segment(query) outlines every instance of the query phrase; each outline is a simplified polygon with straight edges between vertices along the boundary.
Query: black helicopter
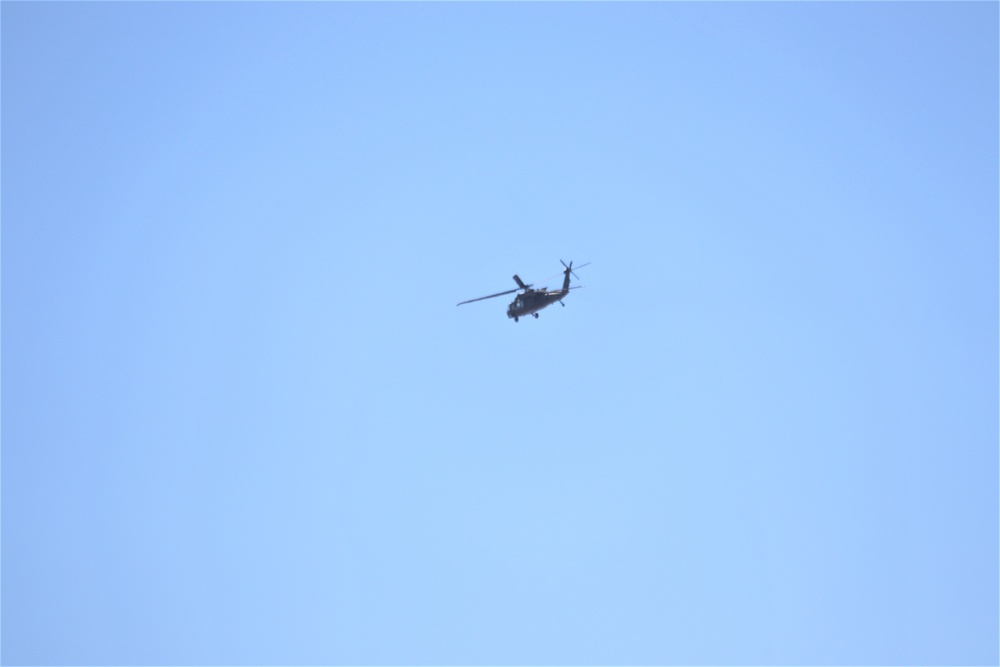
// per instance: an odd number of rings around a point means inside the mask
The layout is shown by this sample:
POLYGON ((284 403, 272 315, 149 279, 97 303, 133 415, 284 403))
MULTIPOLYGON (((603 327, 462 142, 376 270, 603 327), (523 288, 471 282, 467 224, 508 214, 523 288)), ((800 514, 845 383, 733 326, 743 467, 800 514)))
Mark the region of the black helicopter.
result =
MULTIPOLYGON (((583 286, 570 287, 570 276, 577 277, 573 270, 573 261, 568 265, 560 259, 564 267, 563 273, 564 277, 562 288, 558 290, 548 291, 546 287, 533 290, 533 285, 523 283, 519 276, 515 274, 512 279, 517 283, 518 288, 458 303, 458 306, 468 303, 479 301, 517 292, 522 292, 508 305, 507 316, 517 322, 521 316, 532 315, 537 319, 539 311, 556 302, 563 306, 562 300, 571 289, 577 289, 583 286)), ((576 266, 581 268, 590 264, 590 262, 576 266)))

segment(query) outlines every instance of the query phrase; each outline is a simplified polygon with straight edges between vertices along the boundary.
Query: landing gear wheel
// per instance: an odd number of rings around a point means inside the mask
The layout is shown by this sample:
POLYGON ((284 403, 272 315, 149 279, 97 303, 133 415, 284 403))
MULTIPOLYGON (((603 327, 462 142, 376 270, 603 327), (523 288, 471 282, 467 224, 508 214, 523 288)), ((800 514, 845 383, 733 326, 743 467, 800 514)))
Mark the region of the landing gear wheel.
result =
POLYGON ((519 318, 515 316, 514 319, 514 320, 516 324, 519 320, 519 318))
POLYGON ((538 319, 539 316, 538 313, 534 313, 533 315, 535 319, 538 319))

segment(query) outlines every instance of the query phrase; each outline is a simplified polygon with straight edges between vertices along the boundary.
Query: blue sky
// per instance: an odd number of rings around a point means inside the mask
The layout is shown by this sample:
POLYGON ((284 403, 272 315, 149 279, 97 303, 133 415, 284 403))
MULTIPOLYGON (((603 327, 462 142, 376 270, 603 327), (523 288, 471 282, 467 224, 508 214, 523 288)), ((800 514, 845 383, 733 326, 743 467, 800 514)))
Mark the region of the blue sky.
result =
POLYGON ((998 5, 994 3, 331 4, 5 3, 2 7, 2 662, 23 664, 997 664, 999 613, 998 366, 998 5), (555 286, 561 260, 593 263, 579 274, 585 286, 536 320, 508 321, 504 297, 455 308, 456 302, 515 287, 510 276, 555 286))

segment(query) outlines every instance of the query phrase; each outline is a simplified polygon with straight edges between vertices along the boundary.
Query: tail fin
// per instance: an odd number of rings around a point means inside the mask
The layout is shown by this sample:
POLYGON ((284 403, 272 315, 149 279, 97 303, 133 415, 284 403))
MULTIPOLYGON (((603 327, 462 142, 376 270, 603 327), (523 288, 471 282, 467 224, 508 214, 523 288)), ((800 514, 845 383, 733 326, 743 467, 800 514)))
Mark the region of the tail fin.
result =
MULTIPOLYGON (((568 290, 570 283, 570 275, 578 278, 573 271, 573 262, 571 261, 568 265, 560 259, 560 261, 565 268, 564 271, 564 275, 563 290, 568 290)), ((588 262, 577 266, 577 268, 581 268, 590 264, 590 262, 588 262)))

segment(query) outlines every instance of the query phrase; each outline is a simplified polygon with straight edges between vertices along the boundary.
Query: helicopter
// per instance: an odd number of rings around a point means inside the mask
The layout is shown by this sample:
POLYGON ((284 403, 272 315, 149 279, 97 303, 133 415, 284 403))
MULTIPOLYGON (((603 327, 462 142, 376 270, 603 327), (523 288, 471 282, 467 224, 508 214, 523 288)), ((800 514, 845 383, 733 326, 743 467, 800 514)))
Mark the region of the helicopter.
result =
MULTIPOLYGON (((563 273, 564 277, 562 288, 558 290, 550 291, 545 286, 535 290, 532 284, 525 284, 516 273, 513 277, 519 288, 461 302, 456 306, 510 294, 516 292, 522 292, 508 305, 507 316, 517 322, 521 316, 532 315, 537 319, 539 311, 556 302, 563 306, 562 299, 568 294, 571 289, 577 289, 583 286, 570 287, 570 276, 578 278, 573 270, 573 261, 568 265, 560 259, 560 261, 564 267, 563 273)), ((581 268, 591 263, 587 262, 576 267, 581 268)))

